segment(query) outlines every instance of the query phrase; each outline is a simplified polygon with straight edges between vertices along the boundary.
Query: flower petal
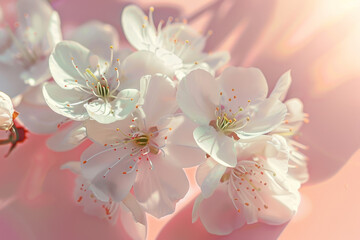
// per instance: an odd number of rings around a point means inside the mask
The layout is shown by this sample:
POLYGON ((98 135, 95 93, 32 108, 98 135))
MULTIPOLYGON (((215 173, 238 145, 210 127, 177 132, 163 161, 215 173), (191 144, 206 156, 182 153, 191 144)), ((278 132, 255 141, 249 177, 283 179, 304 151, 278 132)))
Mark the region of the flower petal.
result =
POLYGON ((81 44, 85 47, 92 50, 90 51, 104 59, 110 59, 110 46, 112 46, 115 53, 119 50, 119 37, 116 29, 112 25, 106 24, 96 20, 92 20, 76 28, 70 37, 70 39, 81 44))
POLYGON ((90 188, 99 200, 104 201, 109 201, 109 197, 115 201, 122 201, 128 194, 135 180, 136 174, 135 170, 129 171, 129 167, 134 165, 132 158, 128 157, 129 152, 120 147, 114 147, 108 148, 94 144, 93 144, 83 152, 81 159, 82 175, 91 182, 90 188))
POLYGON ((270 95, 270 97, 273 97, 278 99, 281 101, 283 101, 284 100, 286 96, 292 81, 291 76, 291 74, 290 69, 289 71, 285 72, 279 79, 270 95))
POLYGON ((206 55, 206 57, 202 59, 202 62, 204 62, 208 65, 211 70, 215 72, 217 70, 221 67, 228 63, 230 59, 230 55, 229 52, 221 51, 222 52, 217 52, 206 55))
POLYGON ((63 152, 71 150, 79 145, 85 141, 87 136, 86 135, 86 130, 82 122, 72 122, 71 124, 63 129, 59 129, 56 133, 49 137, 46 143, 47 147, 56 152, 63 152))
POLYGON ((220 180, 226 170, 226 167, 209 158, 207 161, 199 166, 196 172, 196 178, 197 182, 201 189, 202 194, 204 198, 207 198, 211 196, 217 187, 220 183, 220 180))
MULTIPOLYGON (((108 124, 102 124, 98 122, 93 120, 89 120, 85 121, 84 125, 86 128, 87 133, 87 137, 91 139, 93 141, 98 143, 102 145, 115 145, 119 139, 119 134, 123 134, 122 133, 126 134, 130 133, 130 129, 129 126, 133 124, 131 120, 133 119, 129 116, 128 118, 108 124)), ((121 138, 124 135, 120 135, 121 138)))
POLYGON ((183 198, 189 189, 189 183, 183 170, 170 164, 171 156, 167 156, 164 158, 160 155, 150 155, 150 158, 153 164, 153 169, 149 169, 149 164, 146 162, 139 162, 139 172, 134 185, 134 192, 137 199, 144 207, 148 213, 158 218, 165 216, 174 212, 175 208, 176 202, 183 198))
POLYGON ((250 119, 244 128, 236 132, 240 138, 247 138, 261 135, 269 132, 277 128, 281 124, 284 119, 286 115, 287 111, 286 105, 277 99, 273 98, 269 98, 261 102, 252 106, 250 104, 250 119))
POLYGON ((194 139, 192 134, 195 128, 196 128, 196 124, 181 114, 175 117, 174 116, 167 126, 162 126, 161 128, 167 127, 172 129, 167 136, 166 148, 164 148, 165 154, 171 156, 172 160, 172 163, 181 168, 186 168, 193 167, 205 161, 205 154, 202 149, 200 149, 194 139))
POLYGON ((86 48, 80 44, 72 41, 63 41, 58 43, 55 48, 49 59, 49 65, 50 71, 54 79, 58 85, 62 88, 67 89, 71 89, 79 86, 80 85, 86 86, 85 80, 82 75, 79 74, 80 69, 84 70, 84 69, 88 68, 90 62, 90 58, 92 55, 89 49, 86 48), (77 81, 75 84, 75 79, 77 81))
POLYGON ((215 119, 215 111, 216 107, 219 103, 219 89, 215 80, 210 73, 200 69, 193 71, 184 78, 179 84, 177 94, 177 100, 179 105, 181 109, 190 119, 199 124, 208 125, 211 120, 215 119))
POLYGON ((20 103, 16 108, 20 113, 19 119, 26 127, 29 131, 38 134, 46 134, 55 132, 59 123, 65 120, 66 118, 54 112, 46 103, 44 97, 42 93, 42 84, 34 87, 30 88, 24 93, 20 103))
POLYGON ((148 128, 153 127, 151 126, 156 126, 157 121, 166 115, 174 113, 177 109, 176 94, 176 88, 174 82, 166 76, 159 75, 155 75, 148 79, 144 80, 149 83, 148 84, 144 94, 144 103, 142 107, 146 117, 146 124, 148 128))
POLYGON ((148 51, 138 51, 131 54, 122 62, 121 67, 121 71, 123 75, 122 83, 124 88, 130 88, 139 89, 140 81, 141 78, 146 75, 153 75, 158 73, 166 75, 172 77, 174 74, 173 70, 167 66, 165 62, 153 53, 148 51))
POLYGON ((124 206, 122 208, 120 217, 125 230, 132 239, 137 240, 141 240, 146 239, 147 231, 147 225, 146 216, 144 211, 133 196, 134 195, 130 194, 123 200, 124 206), (131 203, 129 198, 129 197, 131 198, 131 203))
POLYGON ((260 70, 256 68, 229 67, 223 71, 218 80, 221 86, 221 88, 224 92, 223 96, 226 100, 234 97, 234 100, 228 103, 231 109, 239 109, 239 107, 244 107, 248 104, 248 100, 254 101, 259 99, 262 100, 266 98, 268 92, 268 88, 266 80, 264 76, 260 70))
POLYGON ((203 200, 200 204, 198 208, 198 213, 202 223, 208 232, 212 234, 221 235, 226 235, 230 233, 234 230, 239 228, 246 223, 243 215, 236 210, 228 194, 227 184, 220 184, 211 197, 203 200))
POLYGON ((64 89, 60 87, 54 83, 45 83, 43 86, 43 90, 44 98, 46 102, 53 111, 59 114, 69 118, 73 120, 79 121, 83 121, 89 117, 87 112, 83 105, 78 103, 87 99, 88 95, 85 93, 79 91, 69 90, 64 89))
POLYGON ((200 126, 194 130, 193 135, 195 140, 200 148, 210 155, 214 160, 223 165, 227 167, 234 167, 237 162, 235 148, 235 142, 232 138, 225 135, 220 132, 218 132, 211 126, 200 126))

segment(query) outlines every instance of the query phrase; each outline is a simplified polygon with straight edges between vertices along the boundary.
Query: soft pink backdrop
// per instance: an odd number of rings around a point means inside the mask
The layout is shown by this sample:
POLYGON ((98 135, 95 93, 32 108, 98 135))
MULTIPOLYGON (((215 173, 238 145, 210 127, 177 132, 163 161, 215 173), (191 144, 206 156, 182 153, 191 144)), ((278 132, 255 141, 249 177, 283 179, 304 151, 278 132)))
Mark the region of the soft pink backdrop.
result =
MULTIPOLYGON (((293 83, 288 97, 300 97, 304 102, 306 112, 310 114, 310 123, 304 126, 300 140, 308 146, 310 181, 301 191, 303 200, 298 215, 287 225, 273 227, 265 225, 256 225, 248 226, 223 238, 207 234, 199 222, 191 224, 191 205, 194 194, 198 192, 193 180, 194 169, 187 170, 193 185, 188 197, 180 202, 176 215, 170 216, 159 220, 149 217, 149 228, 148 239, 189 239, 277 239, 360 239, 360 195, 359 191, 360 177, 360 152, 355 153, 360 147, 360 78, 360 0, 264 0, 160 1, 139 0, 127 1, 105 0, 100 1, 80 0, 53 0, 53 6, 61 15, 65 35, 78 25, 92 19, 97 19, 114 25, 121 34, 120 18, 121 8, 130 3, 137 3, 146 10, 151 6, 155 6, 155 20, 164 19, 171 15, 175 17, 186 18, 193 26, 202 31, 213 30, 214 34, 210 37, 207 47, 208 51, 229 50, 232 57, 231 65, 240 66, 253 66, 261 68, 272 87, 280 75, 288 69, 292 70, 293 83)), ((0 239, 119 239, 122 228, 109 226, 105 222, 83 214, 81 208, 76 206, 72 198, 73 176, 70 172, 57 170, 64 161, 77 160, 83 148, 64 154, 57 154, 47 150, 44 144, 45 138, 32 135, 26 143, 15 151, 10 158, 0 160, 0 208, 0 239)), ((11 0, 1 0, 1 4, 6 10, 5 14, 11 14, 11 5, 6 5, 11 0)), ((122 45, 127 45, 126 41, 121 33, 122 45)))

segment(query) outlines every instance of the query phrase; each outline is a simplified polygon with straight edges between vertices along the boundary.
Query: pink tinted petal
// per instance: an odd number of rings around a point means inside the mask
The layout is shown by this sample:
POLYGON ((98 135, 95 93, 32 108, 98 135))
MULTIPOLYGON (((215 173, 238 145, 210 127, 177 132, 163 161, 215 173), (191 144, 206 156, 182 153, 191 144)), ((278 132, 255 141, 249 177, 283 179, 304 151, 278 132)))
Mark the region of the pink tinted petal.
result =
POLYGON ((93 144, 83 152, 81 158, 82 176, 89 180, 91 184, 90 188, 98 199, 104 201, 108 201, 109 197, 116 201, 120 201, 126 197, 130 190, 135 180, 136 175, 133 159, 129 157, 129 151, 119 147, 119 148, 114 147, 108 148, 94 144, 93 144))
POLYGON ((54 151, 59 152, 69 151, 70 150, 78 146, 86 140, 86 130, 82 122, 71 122, 70 125, 60 129, 55 133, 49 137, 46 143, 47 147, 54 151))
POLYGON ((146 124, 148 128, 155 126, 157 122, 161 118, 166 115, 174 113, 178 109, 177 104, 175 96, 176 96, 176 90, 174 82, 170 79, 165 76, 157 75, 153 75, 149 81, 144 98, 144 104, 141 106, 146 116, 146 124))
POLYGON ((42 91, 42 85, 39 85, 28 89, 30 90, 25 92, 22 99, 20 103, 16 108, 18 112, 22 112, 19 116, 20 121, 25 125, 28 130, 34 133, 39 134, 46 134, 54 132, 57 130, 57 127, 60 122, 65 120, 66 118, 54 112, 46 103, 43 96, 42 91))
POLYGON ((226 235, 230 233, 234 230, 239 228, 246 223, 243 215, 236 210, 228 194, 227 188, 227 184, 221 184, 215 191, 213 195, 209 198, 205 199, 200 203, 198 211, 199 211, 199 216, 202 223, 208 232, 212 234, 221 235, 226 235))
POLYGON ((171 156, 165 156, 165 158, 160 155, 149 155, 150 158, 153 164, 152 170, 150 166, 146 161, 139 164, 139 171, 134 186, 134 192, 137 199, 144 207, 148 213, 158 218, 165 216, 174 212, 176 203, 185 196, 189 188, 189 183, 183 170, 170 164, 171 156))

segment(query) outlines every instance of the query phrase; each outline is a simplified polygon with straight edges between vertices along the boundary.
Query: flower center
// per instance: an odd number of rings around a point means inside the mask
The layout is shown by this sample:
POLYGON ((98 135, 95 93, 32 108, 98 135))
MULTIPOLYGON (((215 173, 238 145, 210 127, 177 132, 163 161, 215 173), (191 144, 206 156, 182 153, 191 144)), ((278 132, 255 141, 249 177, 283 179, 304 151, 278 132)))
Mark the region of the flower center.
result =
POLYGON ((138 136, 134 138, 134 142, 137 146, 142 147, 147 146, 149 142, 149 137, 147 135, 143 134, 143 135, 138 136))
MULTIPOLYGON (((110 46, 111 54, 110 63, 106 62, 103 64, 106 66, 100 66, 99 60, 95 70, 91 70, 90 68, 86 68, 84 72, 80 72, 78 65, 75 64, 74 58, 71 58, 72 64, 81 77, 85 80, 85 85, 79 84, 77 80, 72 80, 68 85, 76 85, 78 89, 87 93, 92 94, 96 97, 101 98, 105 101, 109 102, 116 98, 116 95, 120 86, 119 72, 118 67, 113 67, 116 74, 115 78, 109 74, 110 68, 115 64, 113 60, 113 46, 110 46), (112 83, 116 81, 117 82, 116 86, 112 83)), ((119 67, 120 65, 120 61, 118 58, 116 61, 119 67)), ((67 87, 67 85, 64 86, 67 87)))

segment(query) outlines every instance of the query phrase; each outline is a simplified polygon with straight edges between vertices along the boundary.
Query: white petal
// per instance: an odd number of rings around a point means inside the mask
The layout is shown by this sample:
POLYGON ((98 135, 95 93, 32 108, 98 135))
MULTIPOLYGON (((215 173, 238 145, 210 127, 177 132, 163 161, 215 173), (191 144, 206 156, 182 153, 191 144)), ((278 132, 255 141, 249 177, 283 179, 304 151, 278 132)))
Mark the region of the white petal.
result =
POLYGON ((220 183, 220 180, 226 170, 226 167, 214 161, 210 158, 207 161, 199 166, 196 172, 196 178, 197 182, 201 189, 202 194, 204 198, 207 198, 211 196, 217 187, 220 183))
POLYGON ((116 119, 120 120, 124 119, 132 113, 136 107, 140 97, 140 93, 138 90, 134 89, 125 89, 121 91, 120 91, 113 103, 114 107, 114 114, 116 118, 116 119))
POLYGON ((191 119, 197 123, 200 124, 208 125, 211 120, 215 119, 215 113, 216 107, 219 103, 219 89, 217 84, 214 78, 207 72, 203 70, 199 69, 193 71, 184 78, 179 84, 177 94, 177 100, 180 107, 183 112, 191 119))
POLYGON ((73 120, 80 121, 87 119, 89 117, 87 112, 83 105, 84 104, 78 104, 90 97, 85 93, 79 91, 63 89, 54 83, 46 83, 43 87, 44 98, 46 102, 53 111, 59 114, 69 118, 73 120))
POLYGON ((86 140, 86 130, 83 126, 82 122, 72 122, 70 125, 58 130, 56 133, 49 137, 46 143, 47 147, 56 152, 62 152, 71 150, 79 145, 86 140))
POLYGON ((9 130, 13 125, 14 114, 14 110, 12 102, 9 96, 2 92, 0 92, 0 130, 9 130))
POLYGON ((215 71, 229 62, 230 58, 230 54, 227 52, 216 52, 214 53, 208 54, 202 61, 206 63, 209 67, 211 70, 215 71))
POLYGON ((104 59, 110 59, 110 46, 113 46, 113 51, 116 52, 119 50, 119 37, 116 29, 112 26, 101 22, 96 20, 92 20, 76 28, 70 37, 70 39, 79 43, 86 47, 86 48, 91 49, 91 52, 99 56, 104 59))
POLYGON ((129 152, 120 147, 118 148, 114 147, 108 148, 95 144, 93 144, 83 152, 81 159, 82 175, 91 182, 91 189, 97 197, 99 199, 103 201, 108 201, 109 197, 116 201, 122 201, 128 194, 135 180, 136 174, 135 170, 131 171, 130 166, 133 168, 134 164, 132 158, 128 157, 129 152))
POLYGON ((162 126, 161 128, 165 127, 172 128, 172 129, 167 136, 166 146, 164 150, 167 155, 171 156, 172 160, 172 163, 179 167, 184 168, 192 167, 197 165, 205 161, 205 153, 198 146, 193 137, 193 132, 197 125, 191 121, 183 115, 178 115, 171 120, 168 126, 162 126))
POLYGON ((186 40, 189 41, 189 45, 188 50, 185 50, 182 54, 182 58, 183 58, 185 62, 194 61, 198 60, 196 59, 191 59, 191 53, 195 54, 198 53, 202 52, 205 47, 206 42, 206 38, 203 36, 197 31, 188 25, 183 23, 172 23, 174 24, 170 24, 163 29, 163 34, 168 37, 167 38, 171 39, 175 39, 179 42, 185 43, 186 40))
POLYGON ((102 124, 98 122, 93 120, 89 120, 85 121, 85 125, 87 133, 88 138, 89 138, 93 141, 98 143, 102 145, 115 145, 119 138, 123 138, 123 137, 122 133, 126 134, 130 133, 130 128, 129 126, 133 124, 131 120, 133 119, 129 116, 128 118, 108 124, 102 124))
POLYGON ((70 41, 63 41, 58 43, 55 48, 49 59, 49 67, 52 75, 54 79, 60 87, 67 89, 71 89, 79 86, 78 84, 86 86, 85 79, 80 75, 78 71, 83 71, 89 67, 91 54, 90 50, 78 43, 70 41), (77 69, 73 64, 72 59, 77 67, 77 69), (73 83, 75 80, 79 81, 75 84, 73 83))
POLYGON ((99 98, 90 102, 85 104, 84 106, 86 109, 91 119, 93 119, 100 123, 107 124, 114 122, 117 120, 112 111, 112 106, 113 105, 108 102, 103 101, 105 100, 99 98))
POLYGON ((270 97, 273 97, 278 99, 281 101, 283 101, 284 100, 286 96, 292 81, 291 76, 291 74, 290 69, 289 71, 285 72, 279 79, 270 95, 270 97))
POLYGON ((165 76, 157 75, 151 77, 150 81, 148 83, 146 92, 144 98, 144 104, 141 106, 146 116, 146 123, 148 128, 155 126, 158 120, 166 115, 174 113, 177 109, 176 94, 176 90, 174 82, 165 76))
POLYGON ((47 37, 46 35, 48 30, 51 17, 53 10, 48 2, 40 0, 35 0, 30 2, 25 0, 18 0, 17 3, 17 7, 20 24, 20 26, 31 26, 36 33, 34 37, 34 43, 40 43, 38 42, 47 37))
POLYGON ((235 148, 235 142, 232 138, 227 136, 220 132, 217 132, 213 127, 209 126, 201 126, 196 128, 193 134, 195 140, 200 148, 210 155, 216 161, 224 166, 229 167, 234 167, 237 162, 235 148))
POLYGON ((146 49, 146 39, 143 38, 143 27, 145 15, 141 9, 135 5, 127 5, 123 10, 121 18, 121 24, 123 28, 123 31, 127 39, 132 46, 138 50, 141 50, 146 49))
POLYGON ((164 158, 160 155, 150 155, 150 158, 153 164, 153 169, 149 169, 149 164, 145 162, 140 162, 139 167, 139 172, 134 187, 134 192, 137 199, 145 208, 148 213, 158 218, 165 216, 174 212, 175 208, 176 202, 183 198, 189 189, 189 184, 184 171, 180 168, 176 167, 169 163, 171 160, 171 156, 167 156, 164 158))
POLYGON ((268 92, 268 88, 266 80, 262 73, 259 69, 255 68, 229 67, 223 71, 218 80, 221 85, 221 89, 223 90, 223 97, 226 101, 233 110, 239 109, 240 107, 244 107, 248 104, 248 100, 254 101, 259 99, 262 100, 266 98, 268 92), (227 101, 230 98, 234 99, 230 102, 227 101))
POLYGON ((60 19, 59 14, 55 11, 53 11, 51 15, 51 16, 48 28, 47 39, 50 52, 56 45, 58 43, 61 41, 62 41, 62 35, 60 19))
POLYGON ((19 119, 26 127, 29 131, 38 134, 46 134, 51 133, 56 131, 58 124, 66 119, 66 118, 54 112, 46 103, 43 96, 42 91, 42 84, 34 87, 30 88, 24 93, 20 103, 16 108, 20 113, 19 119))
POLYGON ((158 57, 153 53, 148 51, 138 51, 131 54, 125 59, 121 65, 121 71, 123 75, 123 88, 130 88, 139 89, 140 81, 141 78, 146 75, 153 75, 158 73, 166 75, 172 77, 174 74, 173 70, 169 68, 163 60, 158 57))
POLYGON ((248 108, 251 108, 250 113, 250 119, 246 126, 239 131, 236 132, 240 138, 247 138, 256 136, 267 133, 277 128, 281 124, 285 117, 287 112, 287 108, 282 102, 277 99, 273 98, 269 98, 263 101, 248 108))

